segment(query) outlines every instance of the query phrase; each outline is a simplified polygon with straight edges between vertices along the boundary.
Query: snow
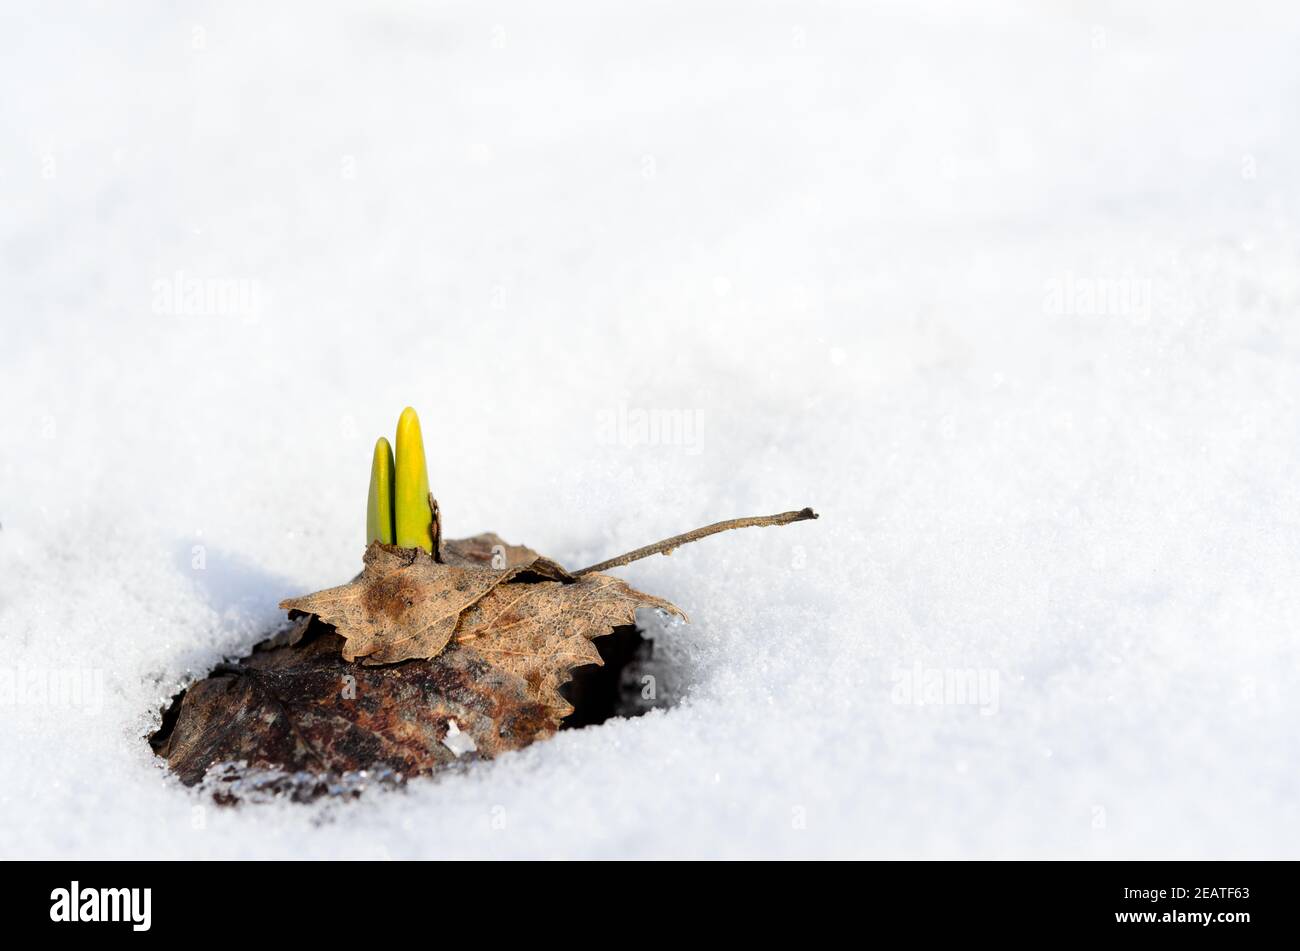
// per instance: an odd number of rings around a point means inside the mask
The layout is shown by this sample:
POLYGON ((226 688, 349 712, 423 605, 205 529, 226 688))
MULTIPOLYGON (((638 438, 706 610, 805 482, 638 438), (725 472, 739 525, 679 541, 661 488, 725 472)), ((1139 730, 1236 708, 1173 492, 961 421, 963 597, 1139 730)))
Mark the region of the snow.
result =
POLYGON ((457 758, 467 753, 476 751, 477 747, 472 737, 468 734, 462 733, 456 720, 452 719, 448 724, 448 735, 441 741, 457 758))
POLYGON ((58 15, 39 3, 8 3, 0 60, 0 855, 28 857, 894 856, 1297 857, 1300 569, 1300 309, 1297 9, 1294 4, 938 3, 371 3, 86 5, 58 15), (573 732, 494 761, 343 804, 217 806, 165 776, 143 740, 167 696, 276 626, 278 599, 346 580, 360 563, 370 448, 408 403, 419 409, 448 536, 492 530, 576 567, 718 519, 815 506, 821 520, 719 536, 617 571, 692 616, 657 633, 671 709, 573 732))

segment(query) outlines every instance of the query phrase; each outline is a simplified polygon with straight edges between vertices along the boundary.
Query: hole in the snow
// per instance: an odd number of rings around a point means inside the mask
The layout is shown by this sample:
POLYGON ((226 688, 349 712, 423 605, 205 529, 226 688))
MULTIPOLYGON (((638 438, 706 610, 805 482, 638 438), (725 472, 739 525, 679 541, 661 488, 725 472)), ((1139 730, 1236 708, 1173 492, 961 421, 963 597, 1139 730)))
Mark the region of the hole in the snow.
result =
POLYGON ((599 724, 613 717, 637 717, 654 708, 668 705, 667 698, 661 695, 662 672, 654 657, 654 641, 647 638, 632 624, 615 628, 611 634, 593 641, 604 662, 603 666, 590 665, 575 669, 570 682, 561 688, 561 693, 574 707, 574 712, 562 721, 561 729, 576 728, 599 724))

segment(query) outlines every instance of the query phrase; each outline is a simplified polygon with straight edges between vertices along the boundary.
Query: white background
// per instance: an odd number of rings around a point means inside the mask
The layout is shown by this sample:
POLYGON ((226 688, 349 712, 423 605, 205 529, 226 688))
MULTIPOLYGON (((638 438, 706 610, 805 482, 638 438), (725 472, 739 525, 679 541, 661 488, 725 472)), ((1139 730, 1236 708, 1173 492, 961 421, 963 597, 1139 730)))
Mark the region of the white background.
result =
POLYGON ((0 18, 0 674, 0 854, 7 856, 1296 856, 1300 582, 1298 164, 1300 8, 1253 3, 409 3, 31 4, 7 2, 0 18), (421 411, 432 477, 452 537, 492 529, 575 567, 715 519, 815 505, 820 522, 722 536, 619 571, 635 585, 680 604, 694 623, 660 635, 682 703, 668 712, 571 733, 456 776, 341 806, 214 808, 167 777, 141 738, 175 689, 276 626, 278 599, 346 580, 360 564, 370 448, 408 403, 421 411), (898 691, 919 669, 924 678, 971 670, 997 678, 996 702, 908 704, 898 691), (102 677, 101 702, 70 707, 19 695, 14 684, 71 669, 102 677), (635 422, 676 412, 696 428, 645 444, 635 422), (167 298, 174 282, 244 295, 194 307, 167 298))

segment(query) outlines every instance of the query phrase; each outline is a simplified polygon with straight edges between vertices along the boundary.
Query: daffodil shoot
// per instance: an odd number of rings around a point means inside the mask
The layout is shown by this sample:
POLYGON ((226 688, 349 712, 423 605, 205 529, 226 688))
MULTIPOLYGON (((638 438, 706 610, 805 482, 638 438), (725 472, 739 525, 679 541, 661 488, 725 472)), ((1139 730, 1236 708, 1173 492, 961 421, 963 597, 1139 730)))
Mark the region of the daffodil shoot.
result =
POLYGON ((379 542, 400 547, 418 549, 433 555, 435 533, 426 460, 419 419, 415 409, 408 407, 402 411, 397 424, 395 454, 388 439, 381 436, 376 442, 372 458, 366 521, 366 543, 379 542))
POLYGON ((433 554, 433 534, 427 466, 419 418, 414 409, 407 407, 402 412, 397 423, 395 479, 395 545, 405 548, 419 548, 433 554))
POLYGON ((379 437, 374 449, 367 507, 366 543, 376 541, 394 545, 395 537, 394 508, 394 459, 392 447, 386 437, 379 437))

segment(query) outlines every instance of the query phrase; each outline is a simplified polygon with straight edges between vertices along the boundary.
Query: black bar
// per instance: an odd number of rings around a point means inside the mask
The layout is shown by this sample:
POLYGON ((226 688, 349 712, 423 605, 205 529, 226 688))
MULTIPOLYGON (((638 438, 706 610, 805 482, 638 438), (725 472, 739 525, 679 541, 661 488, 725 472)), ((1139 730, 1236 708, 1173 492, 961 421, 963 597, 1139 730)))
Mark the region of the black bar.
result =
POLYGON ((742 931, 763 930, 778 922, 815 922, 819 928, 838 921, 859 930, 902 931, 923 944, 937 938, 1064 935, 1239 939, 1292 932, 1294 864, 1270 862, 967 862, 554 864, 415 862, 298 863, 242 862, 41 862, 6 864, 12 884, 2 894, 5 920, 20 929, 31 927, 90 936, 112 930, 135 939, 184 937, 229 926, 234 937, 255 920, 257 938, 341 940, 350 934, 372 940, 398 920, 438 929, 490 921, 493 928, 538 928, 543 921, 564 922, 576 941, 611 939, 606 926, 622 921, 653 936, 678 935, 692 917, 702 915, 742 931), (85 908, 120 906, 119 922, 55 921, 71 902, 73 881, 85 908), (100 889, 149 889, 148 930, 143 929, 143 893, 113 892, 102 902, 100 889))

